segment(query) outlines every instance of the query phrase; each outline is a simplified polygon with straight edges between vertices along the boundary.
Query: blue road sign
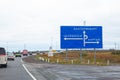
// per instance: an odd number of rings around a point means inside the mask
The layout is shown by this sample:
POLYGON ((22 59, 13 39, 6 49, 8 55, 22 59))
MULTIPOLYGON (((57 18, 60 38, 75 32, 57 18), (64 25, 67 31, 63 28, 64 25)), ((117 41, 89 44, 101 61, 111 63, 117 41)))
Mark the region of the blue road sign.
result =
POLYGON ((60 32, 61 30, 60 38, 61 36, 61 42, 60 44, 62 49, 68 48, 66 49, 72 48, 70 49, 75 48, 101 48, 103 47, 102 42, 102 26, 61 26, 60 32))

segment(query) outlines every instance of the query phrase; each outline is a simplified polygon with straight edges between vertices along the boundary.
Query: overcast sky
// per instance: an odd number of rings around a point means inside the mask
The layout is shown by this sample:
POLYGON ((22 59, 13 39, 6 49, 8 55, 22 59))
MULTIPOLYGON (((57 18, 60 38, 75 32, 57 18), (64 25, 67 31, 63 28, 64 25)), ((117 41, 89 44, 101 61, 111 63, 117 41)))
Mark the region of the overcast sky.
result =
POLYGON ((115 42, 116 44, 116 48, 120 48, 120 0, 0 0, 0 46, 8 48, 9 51, 16 51, 24 49, 24 43, 28 50, 48 50, 50 45, 52 45, 54 50, 55 49, 60 49, 60 26, 63 25, 83 26, 83 21, 86 21, 86 25, 89 26, 103 26, 103 47, 104 49, 115 48, 115 42))

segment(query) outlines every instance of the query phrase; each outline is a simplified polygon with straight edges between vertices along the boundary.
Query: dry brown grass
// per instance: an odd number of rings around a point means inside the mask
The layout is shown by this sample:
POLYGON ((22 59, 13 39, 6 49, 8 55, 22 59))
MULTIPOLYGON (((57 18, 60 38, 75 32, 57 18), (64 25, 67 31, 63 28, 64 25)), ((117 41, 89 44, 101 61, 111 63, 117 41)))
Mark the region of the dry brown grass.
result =
MULTIPOLYGON (((67 57, 67 61, 66 58, 66 52, 62 52, 61 54, 54 54, 54 56, 53 57, 49 57, 47 56, 49 55, 45 54, 38 55, 47 59, 51 59, 49 60, 53 63, 57 63, 57 60, 59 60, 59 63, 65 63, 70 64, 71 63, 71 59, 72 61, 73 59, 75 64, 86 63, 87 65, 88 61, 89 60, 92 65, 94 62, 94 51, 82 51, 82 56, 83 54, 82 59, 82 63, 80 60, 80 51, 68 51, 67 57)), ((101 64, 99 63, 104 64, 105 63, 106 64, 109 59, 110 63, 120 63, 120 55, 116 55, 110 54, 113 52, 109 51, 96 51, 96 59, 97 63, 101 64)))

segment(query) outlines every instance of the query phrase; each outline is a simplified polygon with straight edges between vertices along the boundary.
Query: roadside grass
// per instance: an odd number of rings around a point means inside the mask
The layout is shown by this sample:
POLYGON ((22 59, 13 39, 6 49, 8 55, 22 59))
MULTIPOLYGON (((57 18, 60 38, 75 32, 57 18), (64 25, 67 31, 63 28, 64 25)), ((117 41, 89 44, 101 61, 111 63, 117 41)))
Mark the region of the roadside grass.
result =
POLYGON ((73 64, 78 65, 76 64, 91 65, 98 65, 102 66, 115 64, 119 64, 120 62, 120 55, 118 54, 113 54, 113 52, 111 51, 97 51, 96 54, 96 62, 94 62, 94 51, 82 51, 82 61, 80 61, 80 51, 68 51, 67 58, 66 56, 66 52, 62 52, 57 54, 53 54, 55 55, 51 57, 48 57, 48 54, 39 54, 35 57, 38 57, 36 58, 46 62, 60 64, 73 64))

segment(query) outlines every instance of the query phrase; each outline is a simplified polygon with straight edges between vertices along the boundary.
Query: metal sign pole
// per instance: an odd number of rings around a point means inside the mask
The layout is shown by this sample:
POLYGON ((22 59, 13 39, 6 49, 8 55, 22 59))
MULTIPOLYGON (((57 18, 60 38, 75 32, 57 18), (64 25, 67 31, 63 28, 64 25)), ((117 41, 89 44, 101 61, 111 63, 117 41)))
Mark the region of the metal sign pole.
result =
POLYGON ((94 64, 96 64, 96 49, 94 47, 94 64))
POLYGON ((68 60, 68 56, 67 58, 68 54, 68 50, 66 48, 66 60, 68 60))
POLYGON ((82 62, 82 49, 80 49, 80 62, 82 62))

